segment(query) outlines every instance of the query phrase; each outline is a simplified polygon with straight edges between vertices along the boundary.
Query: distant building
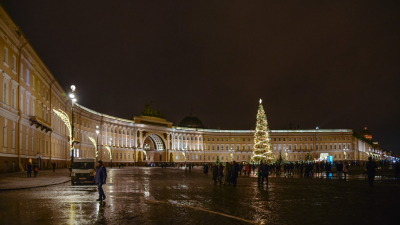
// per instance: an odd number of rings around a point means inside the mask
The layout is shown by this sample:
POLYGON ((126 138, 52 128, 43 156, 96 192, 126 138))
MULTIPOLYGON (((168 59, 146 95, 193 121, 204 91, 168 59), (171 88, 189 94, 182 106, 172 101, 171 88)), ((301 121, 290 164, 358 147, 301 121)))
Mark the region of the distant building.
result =
MULTIPOLYGON (((119 118, 94 111, 78 104, 75 106, 74 137, 78 140, 72 153, 69 148, 69 132, 63 121, 52 110, 61 109, 71 117, 71 102, 64 94, 69 92, 64 90, 30 44, 19 29, 2 7, 0 7, 0 52, 1 58, 0 71, 2 75, 0 98, 0 142, 2 148, 0 155, 0 173, 18 171, 25 168, 27 163, 38 163, 41 169, 50 167, 51 163, 56 163, 57 167, 69 167, 71 153, 76 157, 95 157, 95 147, 88 137, 92 137, 99 142, 99 158, 109 166, 111 156, 115 165, 120 163, 142 165, 146 162, 190 162, 194 163, 215 162, 217 155, 221 161, 250 161, 253 145, 253 130, 234 130, 206 129, 200 119, 191 115, 184 118, 178 126, 164 119, 161 112, 150 110, 148 105, 141 115, 130 120, 119 118), (103 145, 111 146, 111 154, 103 145), (99 126, 99 135, 96 134, 96 126, 99 126)), ((282 152, 286 160, 295 161, 303 161, 309 152, 314 160, 325 159, 329 154, 336 160, 350 160, 365 161, 369 155, 380 160, 383 152, 370 143, 355 137, 351 129, 317 129, 306 130, 271 130, 272 151, 276 157, 282 152)), ((365 129, 364 137, 371 140, 373 136, 365 129)))

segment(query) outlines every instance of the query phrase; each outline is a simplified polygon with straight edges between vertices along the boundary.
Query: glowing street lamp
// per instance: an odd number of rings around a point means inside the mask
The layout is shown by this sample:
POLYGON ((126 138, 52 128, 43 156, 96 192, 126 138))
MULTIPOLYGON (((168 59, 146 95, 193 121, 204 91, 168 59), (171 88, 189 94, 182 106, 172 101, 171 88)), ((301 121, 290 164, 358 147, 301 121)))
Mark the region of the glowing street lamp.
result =
POLYGON ((233 154, 234 150, 232 146, 231 149, 228 151, 232 153, 230 153, 231 159, 231 163, 233 160, 233 154))

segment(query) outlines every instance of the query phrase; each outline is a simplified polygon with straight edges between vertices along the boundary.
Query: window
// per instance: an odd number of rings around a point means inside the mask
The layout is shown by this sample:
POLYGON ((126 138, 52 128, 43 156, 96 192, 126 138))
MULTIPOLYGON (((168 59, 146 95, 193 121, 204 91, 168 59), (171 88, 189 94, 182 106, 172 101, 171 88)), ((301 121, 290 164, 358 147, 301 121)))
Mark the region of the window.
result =
POLYGON ((15 89, 14 87, 11 91, 11 107, 15 108, 15 96, 16 98, 15 93, 15 89))
POLYGON ((281 141, 281 138, 279 138, 279 141, 281 141))
POLYGON ((289 141, 291 141, 291 138, 289 138, 289 141))
POLYGON ((17 69, 16 66, 16 57, 17 56, 13 55, 13 67, 12 69, 15 73, 17 69))
POLYGON ((336 158, 336 154, 335 153, 334 158, 336 158))
POLYGON ((34 90, 35 88, 35 76, 32 76, 33 81, 32 84, 34 90))
POLYGON ((341 154, 339 154, 339 158, 341 158, 341 154))
POLYGON ((328 147, 327 143, 325 146, 325 150, 329 150, 328 149, 327 145, 328 147))
POLYGON ((302 138, 300 138, 300 141, 302 141, 302 138))
POLYGON ((237 150, 239 151, 240 150, 240 146, 238 144, 237 146, 237 150))
POLYGON ((7 147, 7 127, 3 127, 3 147, 7 147))
POLYGON ((330 150, 332 150, 332 144, 330 144, 330 150))
POLYGON ((4 82, 3 91, 3 102, 7 104, 8 103, 7 99, 8 101, 7 96, 8 98, 7 93, 7 83, 4 82))
POLYGON ((297 138, 294 138, 294 141, 297 141, 297 138))
POLYGON ((307 138, 305 138, 305 141, 307 141, 307 138))
POLYGON ((310 140, 313 141, 313 138, 311 136, 310 140))
POLYGON ((4 62, 8 67, 8 48, 6 47, 4 47, 4 62))
POLYGON ((286 141, 286 138, 283 138, 283 141, 286 141))
POLYGON ((249 143, 251 140, 251 138, 248 138, 249 143))
POLYGON ((219 150, 219 145, 217 145, 217 150, 219 150))
POLYGON ((316 145, 316 150, 318 150, 318 145, 316 145))
POLYGON ((221 145, 221 149, 223 152, 224 148, 224 145, 221 145))
POLYGON ((217 141, 219 141, 219 138, 217 138, 217 141))
POLYGON ((289 150, 292 150, 292 146, 293 145, 289 144, 289 150))
POLYGON ((274 141, 276 141, 276 138, 274 138, 274 141))
POLYGON ((245 138, 243 138, 243 142, 245 142, 245 138))
POLYGON ((224 140, 224 138, 221 138, 222 143, 224 140))
POLYGON ((29 86, 29 77, 30 79, 29 71, 30 70, 26 69, 26 82, 29 86))

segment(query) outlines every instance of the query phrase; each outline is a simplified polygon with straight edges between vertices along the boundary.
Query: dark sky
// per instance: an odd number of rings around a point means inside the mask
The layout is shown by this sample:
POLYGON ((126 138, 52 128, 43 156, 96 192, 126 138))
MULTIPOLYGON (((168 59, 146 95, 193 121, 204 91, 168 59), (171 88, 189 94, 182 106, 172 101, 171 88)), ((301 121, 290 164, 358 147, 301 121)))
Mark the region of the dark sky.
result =
POLYGON ((289 123, 299 125, 302 129, 319 128, 347 128, 361 130, 366 124, 373 137, 385 149, 399 152, 400 121, 399 116, 400 104, 400 1, 229 1, 53 1, 29 1, 1 0, 2 4, 28 37, 34 47, 66 91, 72 83, 76 85, 78 102, 96 111, 124 118, 139 116, 146 103, 153 101, 152 108, 162 111, 168 120, 176 125, 192 110, 209 128, 234 129, 250 129, 255 126, 258 101, 262 98, 271 129, 287 129, 289 123))

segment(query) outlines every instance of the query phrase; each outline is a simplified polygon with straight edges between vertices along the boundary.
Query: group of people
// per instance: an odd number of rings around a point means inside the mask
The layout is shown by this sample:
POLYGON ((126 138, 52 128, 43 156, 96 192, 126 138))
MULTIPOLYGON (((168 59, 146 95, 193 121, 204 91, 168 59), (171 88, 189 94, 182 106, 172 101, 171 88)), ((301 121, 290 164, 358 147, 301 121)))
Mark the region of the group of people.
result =
POLYGON ((36 177, 38 173, 39 169, 38 165, 35 163, 32 165, 30 162, 26 165, 27 177, 31 177, 32 171, 34 172, 34 177, 36 177))
MULTIPOLYGON (((225 165, 225 169, 221 162, 219 165, 214 166, 211 168, 212 174, 212 180, 214 180, 214 185, 215 185, 219 182, 220 185, 222 185, 222 178, 225 177, 223 185, 230 185, 232 184, 235 188, 237 184, 237 179, 239 175, 240 169, 239 164, 234 161, 231 163, 226 163, 225 165)), ((208 172, 208 165, 206 164, 203 171, 206 175, 208 172)))

